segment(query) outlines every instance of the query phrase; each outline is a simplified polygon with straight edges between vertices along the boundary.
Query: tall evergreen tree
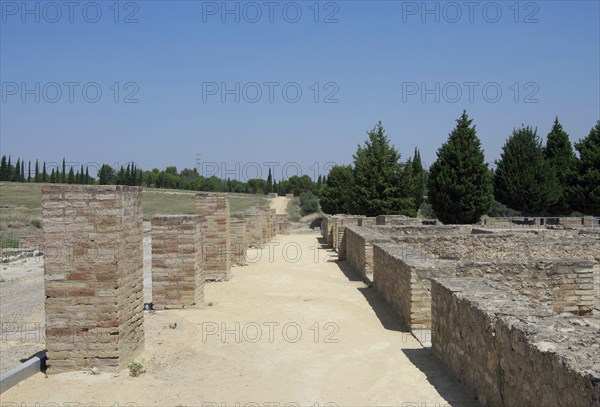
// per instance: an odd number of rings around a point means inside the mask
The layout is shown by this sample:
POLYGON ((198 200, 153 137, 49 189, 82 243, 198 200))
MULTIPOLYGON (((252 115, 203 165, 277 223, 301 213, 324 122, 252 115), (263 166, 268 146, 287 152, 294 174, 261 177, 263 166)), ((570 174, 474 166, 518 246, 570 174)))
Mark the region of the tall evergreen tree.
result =
POLYGON ((40 182, 41 177, 40 179, 39 164, 38 159, 36 159, 35 165, 35 169, 34 182, 38 183, 39 182, 40 182))
POLYGON ((62 162, 62 166, 61 181, 62 183, 66 183, 67 182, 66 175, 67 177, 66 169, 66 165, 65 158, 63 158, 62 162))
POLYGON ((56 174, 54 168, 52 168, 50 176, 50 183, 56 183, 56 174))
POLYGON ((16 163, 15 166, 15 170, 14 175, 12 181, 19 182, 22 180, 20 179, 21 173, 21 168, 20 159, 18 158, 16 163))
POLYGON ((6 178, 7 181, 11 181, 13 180, 13 176, 14 170, 13 166, 11 162, 11 157, 10 154, 8 158, 7 169, 7 173, 6 178))
POLYGON ((20 180, 21 182, 25 182, 25 168, 24 161, 21 161, 21 167, 20 180))
POLYGON ((572 200, 570 195, 571 185, 574 175, 576 163, 576 158, 568 134, 564 131, 556 116, 552 129, 547 137, 546 146, 544 152, 547 160, 556 177, 558 193, 558 201, 548 209, 549 214, 554 215, 568 215, 573 211, 571 207, 572 200))
POLYGON ((320 201, 321 208, 323 212, 329 214, 352 213, 354 208, 353 207, 354 173, 352 167, 348 165, 345 166, 335 165, 330 170, 327 184, 324 185, 322 195, 320 201))
POLYGON ((574 144, 579 154, 579 158, 577 161, 577 174, 573 191, 573 195, 578 209, 587 215, 600 216, 600 119, 591 130, 587 137, 574 144))
POLYGON ((68 175, 68 184, 74 184, 75 182, 75 176, 72 165, 71 167, 70 165, 70 169, 68 175))
POLYGON ((86 166, 85 173, 85 182, 83 183, 88 184, 92 183, 90 181, 89 170, 88 166, 86 166))
POLYGON ((405 176, 404 167, 400 160, 400 155, 396 149, 390 145, 389 140, 380 121, 372 131, 368 132, 368 138, 363 146, 359 146, 354 156, 354 166, 355 198, 353 212, 364 215, 371 216, 386 214, 402 214, 412 216, 416 216, 415 206, 413 198, 410 194, 410 180, 405 176))
POLYGON ((544 155, 544 151, 536 130, 528 126, 514 131, 503 147, 503 151, 500 160, 496 162, 497 166, 494 178, 494 191, 496 200, 512 209, 520 211, 526 215, 546 215, 552 206, 557 202, 559 195, 558 183, 556 177, 544 155))
POLYGON ((273 180, 272 175, 271 168, 269 168, 268 176, 266 182, 266 191, 267 193, 271 193, 273 190, 273 180))
POLYGON ((48 176, 46 168, 46 164, 44 160, 43 164, 41 180, 43 182, 48 182, 48 176))
POLYGON ((449 135, 448 141, 437 151, 437 159, 429 169, 428 190, 428 198, 437 217, 445 224, 470 224, 478 222, 482 215, 490 209, 493 203, 493 189, 489 169, 486 163, 480 140, 477 136, 475 127, 464 110, 462 116, 456 120, 457 126, 449 135))
POLYGON ((0 181, 7 181, 8 179, 8 175, 9 171, 8 170, 7 159, 5 155, 3 155, 1 159, 0 168, 0 181))
POLYGON ((28 176, 27 181, 30 182, 31 182, 31 161, 28 161, 28 176))
POLYGON ((411 162, 412 170, 411 172, 413 188, 413 195, 415 202, 415 207, 417 211, 418 211, 424 201, 425 197, 425 170, 423 167, 420 152, 416 147, 415 152, 411 162))

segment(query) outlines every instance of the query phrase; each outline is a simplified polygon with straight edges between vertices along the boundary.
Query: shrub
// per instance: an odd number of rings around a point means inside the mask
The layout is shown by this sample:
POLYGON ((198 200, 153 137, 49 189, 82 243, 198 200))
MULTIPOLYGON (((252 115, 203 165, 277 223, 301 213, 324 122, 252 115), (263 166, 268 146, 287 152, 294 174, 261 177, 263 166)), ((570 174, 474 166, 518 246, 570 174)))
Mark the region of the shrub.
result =
POLYGON ((300 204, 302 216, 306 216, 306 215, 319 212, 319 201, 317 197, 311 192, 305 192, 300 195, 300 204))

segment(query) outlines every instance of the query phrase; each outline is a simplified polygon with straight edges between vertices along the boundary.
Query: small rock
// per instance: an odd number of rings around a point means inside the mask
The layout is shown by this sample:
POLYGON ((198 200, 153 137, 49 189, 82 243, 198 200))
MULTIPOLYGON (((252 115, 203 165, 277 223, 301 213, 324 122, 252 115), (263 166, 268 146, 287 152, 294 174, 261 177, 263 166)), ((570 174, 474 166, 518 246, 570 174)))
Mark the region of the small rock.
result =
POLYGON ((91 374, 96 375, 100 374, 100 372, 98 368, 96 367, 91 367, 90 372, 91 370, 91 374))

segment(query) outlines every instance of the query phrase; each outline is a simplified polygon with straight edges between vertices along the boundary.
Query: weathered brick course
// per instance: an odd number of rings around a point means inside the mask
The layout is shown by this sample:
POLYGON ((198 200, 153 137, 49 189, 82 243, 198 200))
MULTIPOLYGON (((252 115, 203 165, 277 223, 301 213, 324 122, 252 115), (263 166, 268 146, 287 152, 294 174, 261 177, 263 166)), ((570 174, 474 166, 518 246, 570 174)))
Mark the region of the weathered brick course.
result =
POLYGON ((206 280, 229 280, 231 265, 230 253, 231 255, 230 242, 230 216, 229 199, 226 194, 205 192, 196 194, 196 214, 202 216, 202 231, 204 260, 203 271, 206 280))

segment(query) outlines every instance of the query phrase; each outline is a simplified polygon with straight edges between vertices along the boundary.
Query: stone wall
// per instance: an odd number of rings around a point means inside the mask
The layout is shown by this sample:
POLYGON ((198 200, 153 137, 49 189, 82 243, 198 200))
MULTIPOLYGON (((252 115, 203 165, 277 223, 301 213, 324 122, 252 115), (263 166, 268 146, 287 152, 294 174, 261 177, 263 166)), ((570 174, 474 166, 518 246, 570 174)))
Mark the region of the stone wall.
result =
POLYGON ((346 250, 346 257, 349 264, 365 279, 369 281, 373 281, 373 243, 391 243, 391 239, 369 228, 358 226, 349 226, 345 228, 346 250))
POLYGON ((485 226, 492 228, 537 228, 549 226, 562 226, 568 228, 584 228, 594 225, 598 226, 598 219, 590 216, 582 217, 490 217, 484 216, 479 223, 485 226))
POLYGON ((276 234, 283 235, 289 235, 289 232, 290 224, 287 218, 287 214, 277 214, 276 217, 277 225, 276 234))
POLYGON ((376 226, 377 222, 376 224, 377 218, 375 217, 367 217, 365 218, 360 218, 358 221, 358 226, 367 227, 372 227, 376 226))
POLYGON ((246 224, 245 228, 246 232, 245 238, 247 247, 254 247, 258 248, 262 247, 265 242, 263 240, 263 229, 264 217, 255 210, 249 210, 244 213, 246 224))
POLYGON ((190 307, 202 303, 203 299, 204 276, 202 271, 203 257, 203 247, 201 226, 202 220, 201 216, 195 215, 155 215, 152 219, 152 291, 153 305, 155 309, 168 309, 190 307))
POLYGON ((495 281, 507 284, 520 293, 528 297, 550 305, 556 313, 569 312, 581 315, 591 314, 594 306, 595 292, 594 288, 598 282, 594 283, 594 262, 589 260, 561 259, 549 259, 541 260, 531 259, 520 261, 501 260, 492 262, 473 262, 469 261, 457 263, 456 275, 468 277, 484 277, 491 281, 495 281))
POLYGON ((226 194, 204 192, 196 194, 196 213, 202 216, 202 231, 203 241, 204 263, 203 269, 206 280, 228 280, 231 266, 230 253, 230 218, 229 199, 226 194))
POLYGON ((422 253, 405 246, 401 246, 391 243, 374 243, 373 248, 373 279, 375 287, 398 314, 403 318, 409 329, 417 329, 428 328, 431 322, 431 289, 430 278, 436 276, 453 275, 455 270, 454 265, 450 262, 436 261, 422 253))
POLYGON ((530 301, 508 287, 476 278, 443 278, 434 280, 432 286, 432 349, 435 356, 441 360, 464 382, 470 387, 482 406, 585 406, 600 407, 600 353, 598 347, 599 330, 554 314, 548 306, 530 301))
POLYGON ((93 366, 106 370, 115 371, 126 366, 144 346, 143 311, 143 257, 142 249, 143 227, 142 221, 141 188, 122 186, 44 185, 42 189, 42 224, 45 248, 45 258, 44 267, 45 279, 46 342, 49 373, 86 369, 93 366))
POLYGON ((358 220, 365 217, 345 216, 336 219, 335 226, 335 233, 337 234, 337 238, 335 240, 334 248, 338 254, 338 260, 342 261, 346 259, 346 249, 345 230, 347 226, 358 225, 358 220))
POLYGON ((478 234, 428 235, 422 234, 394 234, 393 239, 399 243, 406 244, 431 253, 443 259, 483 261, 508 260, 525 260, 533 258, 570 259, 585 259, 600 262, 600 239, 580 236, 559 236, 549 233, 540 234, 534 233, 504 233, 478 234))
POLYGON ((246 250, 247 246, 246 235, 246 218, 241 214, 231 216, 230 221, 230 238, 231 260, 232 264, 242 266, 247 264, 246 257, 246 250))

